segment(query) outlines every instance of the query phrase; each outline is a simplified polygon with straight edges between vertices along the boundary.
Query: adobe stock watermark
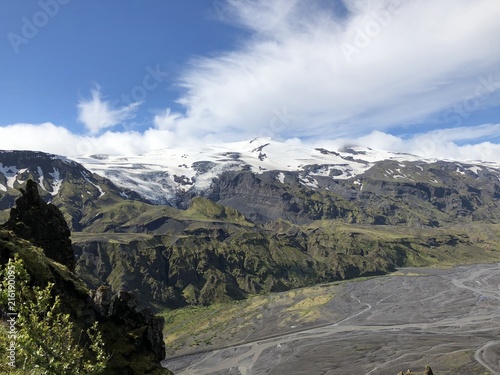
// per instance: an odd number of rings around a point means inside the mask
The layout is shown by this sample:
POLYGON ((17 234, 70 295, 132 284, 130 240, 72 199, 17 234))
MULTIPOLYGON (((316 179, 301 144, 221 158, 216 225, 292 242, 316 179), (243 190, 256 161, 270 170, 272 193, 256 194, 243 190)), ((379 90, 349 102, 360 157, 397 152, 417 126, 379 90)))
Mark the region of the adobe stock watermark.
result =
POLYGON ((17 320, 16 291, 16 276, 15 267, 10 258, 7 265, 7 314, 7 325, 8 329, 7 338, 7 363, 10 368, 15 368, 17 344, 17 320))
POLYGON ((500 88, 500 81, 494 81, 493 73, 486 76, 482 75, 478 78, 478 82, 473 94, 467 97, 460 102, 455 104, 452 108, 444 112, 442 118, 445 123, 453 122, 456 127, 463 125, 463 120, 469 118, 473 112, 479 110, 482 101, 486 100, 496 91, 500 88))
POLYGON ((6 35, 15 53, 19 53, 21 45, 27 45, 32 39, 36 37, 41 29, 47 26, 50 20, 58 15, 62 5, 68 4, 71 0, 39 0, 38 5, 40 9, 34 13, 31 17, 22 17, 20 33, 10 32, 6 35))
POLYGON ((350 36, 351 41, 342 43, 340 48, 347 62, 351 63, 354 55, 358 55, 370 45, 374 39, 378 37, 387 26, 392 22, 394 14, 397 14, 401 6, 402 2, 401 0, 394 0, 388 7, 380 11, 367 14, 364 18, 361 26, 357 27, 350 36))
POLYGON ((161 64, 157 64, 154 68, 148 65, 145 69, 146 72, 142 79, 140 83, 132 88, 128 94, 122 94, 119 100, 113 101, 113 104, 119 106, 123 105, 128 106, 134 103, 144 102, 147 99, 148 93, 158 88, 163 81, 169 76, 168 72, 162 70, 161 64))
POLYGON ((445 142, 437 132, 436 134, 429 134, 416 140, 416 150, 421 156, 426 157, 435 157, 437 152, 438 148, 442 148, 445 142))
POLYGON ((212 4, 215 11, 220 21, 224 21, 226 17, 225 16, 228 11, 227 2, 223 0, 214 0, 212 4))
POLYGON ((273 109, 273 115, 269 121, 268 126, 260 131, 259 137, 264 137, 275 138, 276 135, 279 134, 288 126, 292 123, 293 114, 289 113, 287 107, 283 107, 282 109, 273 109))

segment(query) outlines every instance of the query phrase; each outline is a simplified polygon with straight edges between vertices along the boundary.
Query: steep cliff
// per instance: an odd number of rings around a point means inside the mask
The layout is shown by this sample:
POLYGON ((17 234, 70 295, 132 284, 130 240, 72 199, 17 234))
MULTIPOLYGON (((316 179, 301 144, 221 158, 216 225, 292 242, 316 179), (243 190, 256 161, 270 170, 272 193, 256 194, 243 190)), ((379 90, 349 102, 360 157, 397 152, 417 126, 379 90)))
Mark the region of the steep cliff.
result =
MULTIPOLYGON (((160 361, 164 358, 165 350, 162 333, 163 319, 155 316, 147 309, 139 310, 132 294, 121 290, 103 299, 103 287, 93 292, 71 271, 74 266, 74 257, 69 240, 69 229, 64 224, 61 212, 54 206, 47 205, 39 197, 36 184, 32 181, 28 181, 26 189, 18 200, 16 208, 12 210, 11 218, 4 229, 0 229, 0 265, 5 266, 8 261, 17 257, 22 259, 29 276, 31 286, 45 287, 49 282, 54 283, 53 294, 60 297, 62 311, 69 314, 78 330, 87 328, 97 321, 105 344, 106 351, 110 354, 105 373, 110 375, 117 374, 170 374, 166 369, 161 368, 160 361), (44 236, 47 230, 52 237, 44 236), (15 234, 20 233, 25 239, 15 234), (61 242, 65 247, 58 247, 61 242)), ((75 337, 80 334, 75 330, 75 337)))

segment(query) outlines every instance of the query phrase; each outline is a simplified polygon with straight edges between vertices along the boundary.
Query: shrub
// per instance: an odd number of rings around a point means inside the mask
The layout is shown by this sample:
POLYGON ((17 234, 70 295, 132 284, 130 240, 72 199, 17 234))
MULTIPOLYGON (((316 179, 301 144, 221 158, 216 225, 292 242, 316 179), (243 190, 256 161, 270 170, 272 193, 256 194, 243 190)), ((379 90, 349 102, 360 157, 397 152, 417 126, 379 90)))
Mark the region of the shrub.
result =
POLYGON ((0 329, 0 353, 2 359, 7 358, 7 349, 12 341, 16 343, 15 367, 4 359, 0 365, 0 373, 43 375, 55 375, 100 374, 104 371, 108 357, 105 351, 103 339, 96 322, 88 330, 77 333, 69 314, 62 313, 60 296, 52 296, 51 292, 54 284, 49 283, 44 287, 30 287, 28 274, 21 259, 11 259, 6 267, 1 270, 0 303, 4 310, 3 317, 7 317, 10 312, 16 319, 15 325, 16 331, 14 337, 9 325, 2 322, 0 329), (82 344, 83 340, 89 344, 82 344), (11 286, 9 291, 9 278, 11 286), (85 340, 81 339, 86 335, 85 340))

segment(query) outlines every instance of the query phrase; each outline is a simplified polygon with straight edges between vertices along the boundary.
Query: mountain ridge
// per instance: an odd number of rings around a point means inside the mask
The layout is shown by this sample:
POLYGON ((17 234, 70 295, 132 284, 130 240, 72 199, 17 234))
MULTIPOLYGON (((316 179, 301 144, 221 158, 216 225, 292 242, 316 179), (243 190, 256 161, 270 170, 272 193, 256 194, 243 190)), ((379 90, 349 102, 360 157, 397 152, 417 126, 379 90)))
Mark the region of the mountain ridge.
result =
MULTIPOLYGON (((303 166, 300 171, 254 170, 247 167, 224 171, 212 179, 203 191, 178 191, 175 197, 177 206, 153 204, 138 194, 114 183, 73 161, 68 162, 46 154, 26 151, 0 152, 1 166, 11 166, 13 159, 19 158, 22 162, 0 175, 0 183, 8 187, 7 191, 0 190, 0 200, 5 208, 0 215, 5 213, 29 177, 46 185, 41 191, 43 198, 60 208, 69 224, 77 258, 76 271, 90 286, 108 285, 115 293, 122 288, 135 291, 144 305, 161 308, 239 299, 252 294, 283 290, 325 282, 389 272, 396 267, 464 263, 494 260, 498 249, 496 229, 500 221, 500 172, 490 166, 438 161, 434 162, 393 160, 354 162, 367 169, 350 178, 336 178, 337 166, 326 164, 295 162, 303 166)), ((264 151, 272 158, 271 143, 247 145, 256 163, 266 162, 264 151)), ((343 165, 346 157, 370 159, 368 151, 344 148, 343 165)), ((323 158, 339 158, 336 151, 321 149, 313 152, 323 158)), ((124 173, 142 173, 142 169, 128 162, 124 173)), ((222 164, 236 161, 224 154, 222 164)))
MULTIPOLYGON (((90 170, 110 179, 117 185, 135 190, 151 202, 182 207, 182 197, 197 195, 210 188, 211 183, 223 173, 248 171, 259 175, 265 172, 278 171, 276 177, 282 184, 290 173, 296 174, 303 186, 315 188, 319 177, 330 177, 335 180, 350 180, 365 173, 379 162, 390 160, 403 165, 407 162, 420 162, 426 164, 442 161, 456 164, 461 173, 473 172, 483 168, 491 168, 500 171, 500 164, 482 161, 474 161, 463 162, 421 157, 405 153, 397 153, 357 146, 343 146, 334 150, 317 146, 312 147, 274 141, 269 138, 256 138, 248 141, 211 145, 193 149, 181 148, 158 150, 136 156, 91 155, 74 159, 90 170)), ((405 179, 404 173, 397 173, 397 167, 392 172, 392 179, 405 179)))

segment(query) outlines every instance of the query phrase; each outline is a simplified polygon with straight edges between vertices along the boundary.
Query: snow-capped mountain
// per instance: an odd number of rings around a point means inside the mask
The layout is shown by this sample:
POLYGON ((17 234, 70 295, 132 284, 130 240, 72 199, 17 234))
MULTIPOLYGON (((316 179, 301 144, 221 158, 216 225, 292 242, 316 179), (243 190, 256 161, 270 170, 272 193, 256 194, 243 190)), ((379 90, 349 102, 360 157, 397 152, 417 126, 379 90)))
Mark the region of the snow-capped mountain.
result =
MULTIPOLYGON (((281 171, 275 176, 283 184, 286 172, 297 172, 302 184, 311 188, 317 187, 316 177, 329 177, 333 180, 347 180, 363 174, 378 162, 385 160, 390 160, 402 163, 420 161, 427 163, 435 162, 435 159, 423 159, 415 155, 389 152, 356 146, 351 146, 333 150, 318 147, 314 148, 275 141, 268 138, 256 138, 249 141, 237 142, 203 147, 199 149, 176 148, 159 150, 136 156, 93 155, 74 159, 93 172, 109 179, 117 185, 134 191, 154 203, 166 203, 175 205, 176 197, 180 194, 189 192, 196 194, 209 188, 214 180, 224 172, 235 171, 250 171, 257 174, 261 174, 267 171, 281 171)), ((457 170, 462 174, 467 170, 476 172, 484 167, 498 169, 500 166, 493 163, 475 162, 465 167, 461 163, 457 163, 457 170)), ((389 169, 386 174, 394 179, 406 179, 405 175, 400 168, 389 169)), ((353 183, 360 185, 359 180, 353 183)))
POLYGON ((0 151, 0 219, 6 219, 9 210, 14 204, 15 200, 19 195, 19 189, 23 188, 28 180, 31 179, 38 184, 40 194, 45 201, 53 203, 61 207, 68 221, 73 229, 79 228, 79 221, 87 210, 98 205, 109 205, 124 199, 142 200, 137 194, 116 186, 110 181, 90 171, 77 162, 62 156, 33 151, 0 151))
POLYGON ((61 171, 61 166, 76 166, 75 162, 66 158, 61 156, 39 153, 31 153, 28 157, 28 153, 20 151, 0 151, 0 191, 6 192, 10 189, 15 189, 30 177, 30 169, 36 164, 35 172, 36 176, 36 181, 43 190, 52 196, 56 196, 59 192, 62 184, 61 171))
POLYGON ((236 209, 255 222, 263 223, 280 218, 297 222, 326 218, 343 218, 348 221, 374 223, 414 223, 429 225, 471 217, 477 218, 500 217, 500 165, 486 162, 463 162, 422 159, 414 155, 389 152, 354 146, 337 149, 304 146, 259 138, 253 140, 192 149, 181 148, 160 150, 137 156, 94 155, 73 160, 53 155, 29 151, 0 151, 0 212, 5 216, 28 177, 39 183, 43 199, 61 206, 74 229, 82 228, 92 219, 89 215, 98 215, 98 207, 108 206, 124 200, 145 200, 155 204, 164 204, 183 209, 189 208, 192 197, 201 196, 223 205, 236 209), (414 209, 421 205, 417 217, 414 209))

